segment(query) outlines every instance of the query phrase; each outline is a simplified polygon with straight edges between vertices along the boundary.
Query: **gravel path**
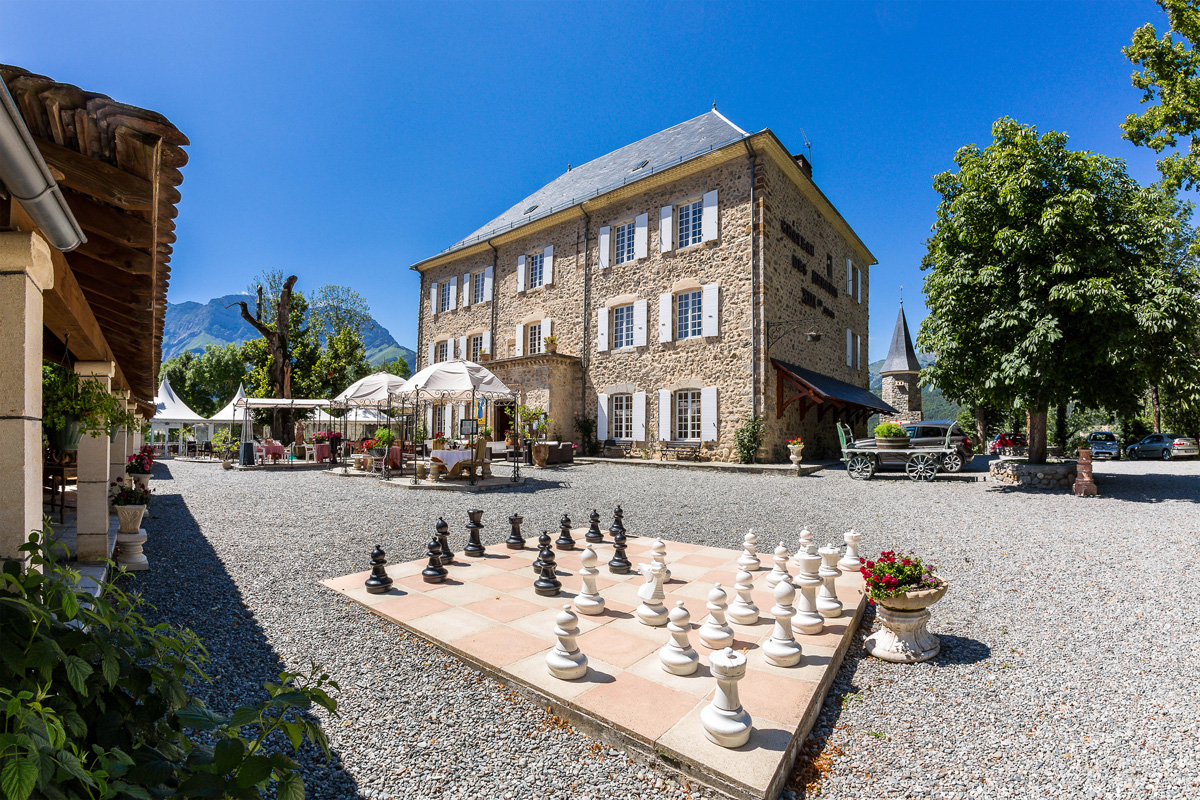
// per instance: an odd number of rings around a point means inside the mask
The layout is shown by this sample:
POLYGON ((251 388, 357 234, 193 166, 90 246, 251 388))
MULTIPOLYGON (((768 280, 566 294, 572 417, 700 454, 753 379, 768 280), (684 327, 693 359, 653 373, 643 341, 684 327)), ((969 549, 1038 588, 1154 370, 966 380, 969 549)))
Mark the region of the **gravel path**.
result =
POLYGON ((309 797, 676 798, 711 796, 596 743, 428 644, 336 596, 317 581, 365 569, 372 545, 381 540, 394 561, 418 558, 440 514, 460 539, 468 507, 485 508, 485 544, 503 541, 508 513, 522 512, 528 533, 553 528, 564 511, 580 525, 594 506, 608 527, 612 506, 621 503, 630 532, 733 548, 750 526, 767 542, 793 539, 802 524, 827 543, 852 526, 863 534, 863 553, 910 548, 939 561, 952 590, 934 610, 933 630, 942 637, 942 654, 927 664, 900 667, 862 656, 861 638, 853 645, 785 797, 815 796, 810 779, 823 798, 1200 797, 1200 637, 1197 633, 1200 463, 1195 462, 1098 464, 1099 499, 1004 489, 993 483, 913 484, 904 479, 855 483, 834 470, 798 479, 591 464, 539 471, 520 490, 467 495, 411 491, 314 472, 234 473, 209 465, 167 461, 157 467, 148 553, 153 569, 130 580, 171 621, 193 627, 212 654, 205 697, 218 708, 234 705, 281 671, 321 663, 341 682, 340 719, 325 721, 336 761, 306 758, 309 797))

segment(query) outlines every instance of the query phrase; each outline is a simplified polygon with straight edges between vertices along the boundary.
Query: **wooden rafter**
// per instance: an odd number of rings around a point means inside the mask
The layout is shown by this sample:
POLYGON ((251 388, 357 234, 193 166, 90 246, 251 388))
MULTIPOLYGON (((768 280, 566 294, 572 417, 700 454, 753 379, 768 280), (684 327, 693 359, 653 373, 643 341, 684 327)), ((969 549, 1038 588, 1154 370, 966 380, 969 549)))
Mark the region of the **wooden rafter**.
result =
POLYGON ((62 174, 61 183, 101 201, 126 210, 153 211, 154 192, 150 181, 140 178, 121 169, 44 139, 36 138, 36 143, 46 162, 62 174))

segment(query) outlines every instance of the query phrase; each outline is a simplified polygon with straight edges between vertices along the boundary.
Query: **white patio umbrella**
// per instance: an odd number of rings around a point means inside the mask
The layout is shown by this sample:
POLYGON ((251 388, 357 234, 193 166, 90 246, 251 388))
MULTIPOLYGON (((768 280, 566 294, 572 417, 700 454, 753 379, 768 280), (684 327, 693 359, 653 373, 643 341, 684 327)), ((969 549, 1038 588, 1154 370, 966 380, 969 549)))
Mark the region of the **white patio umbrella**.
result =
POLYGON ((514 394, 494 373, 477 363, 464 360, 456 360, 434 364, 422 370, 407 381, 392 395, 403 398, 415 398, 419 395, 426 396, 435 396, 441 400, 462 402, 481 396, 492 398, 509 397, 514 394))
POLYGON ((385 372, 379 372, 365 377, 354 383, 333 399, 332 404, 337 405, 364 406, 375 406, 386 405, 389 399, 389 394, 394 394, 405 384, 405 380, 398 376, 385 372))

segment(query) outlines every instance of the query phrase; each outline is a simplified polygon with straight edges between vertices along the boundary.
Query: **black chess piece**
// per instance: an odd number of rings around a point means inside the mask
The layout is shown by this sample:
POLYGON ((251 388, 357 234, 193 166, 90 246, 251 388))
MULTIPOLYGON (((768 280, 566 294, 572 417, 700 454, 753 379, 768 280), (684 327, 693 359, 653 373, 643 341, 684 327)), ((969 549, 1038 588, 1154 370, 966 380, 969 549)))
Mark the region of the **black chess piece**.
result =
POLYGON ((560 550, 573 550, 576 545, 571 535, 571 521, 568 515, 564 513, 560 520, 560 534, 555 543, 556 548, 560 550))
POLYGON ((628 538, 628 533, 623 524, 623 510, 619 504, 614 510, 614 519, 613 526, 610 527, 610 532, 614 533, 618 530, 628 538))
POLYGON ((481 523, 482 509, 474 509, 468 511, 469 522, 466 526, 468 533, 468 542, 464 549, 464 555, 474 558, 484 557, 485 549, 480 540, 480 532, 485 526, 481 523))
POLYGON ((598 544, 604 541, 602 532, 599 526, 600 516, 595 508, 589 516, 589 528, 585 535, 585 540, 589 543, 594 544, 598 544))
POLYGON ((449 525, 440 516, 435 527, 440 547, 440 560, 442 565, 447 565, 452 563, 454 559, 454 554, 450 546, 448 539, 449 525))
POLYGON ((615 553, 608 564, 609 571, 614 574, 628 574, 633 566, 626 556, 627 538, 622 522, 623 513, 618 505, 614 512, 614 520, 610 530, 615 553))
POLYGON ((441 563, 441 546, 438 537, 434 535, 427 546, 428 564, 422 571, 423 580, 428 583, 441 583, 445 581, 449 571, 441 563))
POLYGON ((534 571, 540 573, 542 560, 541 553, 551 546, 552 540, 547 531, 543 530, 537 541, 537 546, 539 554, 537 559, 532 564, 534 571))
POLYGON ((516 550, 520 550, 524 549, 525 541, 521 531, 521 526, 523 522, 523 517, 515 513, 508 518, 511 526, 511 532, 505 543, 508 549, 516 550))
POLYGON ((561 583, 556 576, 556 561, 553 549, 547 546, 541 552, 539 558, 541 563, 540 574, 534 585, 536 594, 543 596, 557 596, 561 590, 561 583))
POLYGON ((387 559, 381 545, 377 546, 371 554, 371 575, 365 582, 365 587, 368 592, 374 594, 386 593, 392 586, 393 580, 386 572, 387 559))

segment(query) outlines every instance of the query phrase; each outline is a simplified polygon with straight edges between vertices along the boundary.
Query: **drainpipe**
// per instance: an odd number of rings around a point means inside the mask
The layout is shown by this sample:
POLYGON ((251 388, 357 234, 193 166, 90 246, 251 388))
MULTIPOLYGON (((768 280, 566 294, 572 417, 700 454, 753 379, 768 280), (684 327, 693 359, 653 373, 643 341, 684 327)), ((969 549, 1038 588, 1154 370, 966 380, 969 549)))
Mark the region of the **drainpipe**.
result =
POLYGON ((426 296, 423 278, 423 273, 414 265, 409 268, 418 273, 420 283, 419 287, 417 305, 417 331, 416 352, 414 355, 414 365, 413 374, 419 371, 416 367, 419 363, 419 359, 422 352, 423 341, 421 319, 423 298, 426 296))
POLYGON ((584 262, 584 290, 583 313, 583 335, 580 352, 581 362, 581 383, 580 414, 586 413, 586 372, 588 364, 587 349, 589 338, 590 306, 590 289, 588 259, 588 243, 590 232, 590 217, 580 203, 579 208, 585 220, 583 258, 584 262))
POLYGON ((758 288, 759 278, 756 268, 756 243, 754 227, 755 205, 755 172, 757 160, 757 154, 747 138, 744 142, 747 150, 750 167, 751 244, 750 251, 752 338, 751 358, 752 378, 751 384, 752 400, 752 414, 757 417, 759 408, 759 395, 758 391, 759 375, 759 360, 758 353, 759 325, 758 288))
POLYGON ((498 251, 492 243, 492 239, 488 239, 487 244, 491 248, 492 252, 493 285, 492 289, 490 330, 491 330, 490 355, 491 360, 496 360, 496 350, 498 341, 496 328, 498 287, 498 251))

